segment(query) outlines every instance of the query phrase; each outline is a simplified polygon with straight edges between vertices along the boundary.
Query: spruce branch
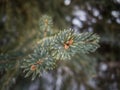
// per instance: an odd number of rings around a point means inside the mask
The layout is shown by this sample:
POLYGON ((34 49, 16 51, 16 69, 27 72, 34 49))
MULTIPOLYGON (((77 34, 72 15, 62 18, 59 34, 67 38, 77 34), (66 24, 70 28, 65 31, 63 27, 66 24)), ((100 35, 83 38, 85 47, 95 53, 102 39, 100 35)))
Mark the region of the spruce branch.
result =
POLYGON ((92 33, 86 32, 88 33, 83 33, 79 34, 74 32, 74 30, 70 29, 66 29, 63 31, 61 31, 53 36, 44 38, 40 41, 37 48, 35 49, 33 54, 29 55, 29 58, 24 60, 22 68, 26 68, 24 69, 25 73, 27 71, 26 77, 32 75, 32 80, 34 80, 36 76, 40 76, 44 71, 50 70, 54 68, 56 64, 56 60, 70 60, 75 54, 80 53, 86 53, 93 52, 99 47, 98 42, 99 42, 99 38, 98 35, 92 33))
MULTIPOLYGON (((55 62, 62 60, 72 60, 72 56, 73 57, 77 54, 81 54, 79 53, 86 54, 92 52, 94 52, 99 46, 99 36, 90 32, 79 33, 75 33, 74 30, 70 29, 65 29, 59 32, 55 33, 52 28, 53 27, 52 18, 46 15, 41 17, 39 24, 40 26, 39 30, 40 32, 39 42, 36 46, 36 48, 34 48, 33 53, 29 54, 30 55, 24 57, 23 56, 24 60, 21 58, 23 60, 20 60, 21 66, 21 67, 26 74, 25 77, 32 76, 32 80, 34 80, 37 76, 41 76, 43 72, 45 72, 49 70, 51 70, 55 67, 57 63, 55 62)), ((8 64, 10 64, 9 62, 8 64)))
POLYGON ((66 60, 71 59, 71 57, 75 55, 77 53, 82 53, 86 54, 84 53, 94 52, 99 46, 98 44, 99 40, 99 36, 90 32, 82 33, 78 34, 80 33, 75 33, 74 30, 70 29, 64 29, 66 30, 59 32, 60 33, 56 34, 54 40, 55 38, 53 49, 53 54, 52 54, 55 58, 56 59, 66 60))
POLYGON ((53 28, 52 30, 53 24, 53 22, 51 17, 47 15, 43 15, 40 19, 39 24, 40 28, 39 26, 39 30, 41 34, 40 33, 41 38, 43 38, 47 36, 49 36, 53 34, 53 28))
POLYGON ((27 59, 24 59, 24 61, 22 67, 22 68, 26 68, 24 70, 24 72, 28 71, 27 72, 25 77, 27 77, 31 75, 32 75, 32 80, 34 80, 36 76, 41 76, 41 74, 45 71, 50 70, 54 68, 56 64, 55 65, 56 61, 53 60, 53 59, 46 50, 47 49, 45 49, 41 46, 40 45, 35 49, 33 54, 29 55, 27 59))

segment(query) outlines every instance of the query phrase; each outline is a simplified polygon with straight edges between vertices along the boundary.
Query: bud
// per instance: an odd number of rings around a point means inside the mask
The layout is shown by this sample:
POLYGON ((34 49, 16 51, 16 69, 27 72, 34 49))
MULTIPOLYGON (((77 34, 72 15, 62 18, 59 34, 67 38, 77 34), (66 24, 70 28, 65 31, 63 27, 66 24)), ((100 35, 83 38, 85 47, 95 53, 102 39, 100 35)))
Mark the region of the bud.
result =
POLYGON ((36 70, 37 66, 36 68, 36 65, 32 65, 30 69, 32 71, 36 70))

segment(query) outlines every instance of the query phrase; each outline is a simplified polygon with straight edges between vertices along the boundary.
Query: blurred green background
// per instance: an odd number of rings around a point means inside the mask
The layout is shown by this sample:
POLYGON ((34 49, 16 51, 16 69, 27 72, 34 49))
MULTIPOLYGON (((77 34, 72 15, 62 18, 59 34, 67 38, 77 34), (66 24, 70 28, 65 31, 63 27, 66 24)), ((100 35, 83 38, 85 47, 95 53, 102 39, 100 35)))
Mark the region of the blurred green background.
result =
POLYGON ((0 0, 0 53, 7 53, 11 54, 13 52, 19 52, 18 57, 21 52, 28 53, 32 50, 38 40, 37 35, 39 31, 39 20, 42 15, 46 14, 52 16, 55 30, 61 30, 65 28, 71 27, 77 32, 92 32, 96 33, 101 36, 100 43, 100 48, 94 53, 87 55, 78 55, 81 57, 73 57, 72 61, 65 62, 60 62, 58 66, 55 70, 45 73, 44 73, 42 77, 38 78, 33 81, 29 78, 24 78, 24 75, 20 69, 16 65, 14 69, 10 69, 4 70, 0 69, 0 90, 120 90, 120 33, 120 0, 0 0), (79 60, 88 61, 86 63, 79 60), (82 62, 83 66, 80 65, 82 62))

